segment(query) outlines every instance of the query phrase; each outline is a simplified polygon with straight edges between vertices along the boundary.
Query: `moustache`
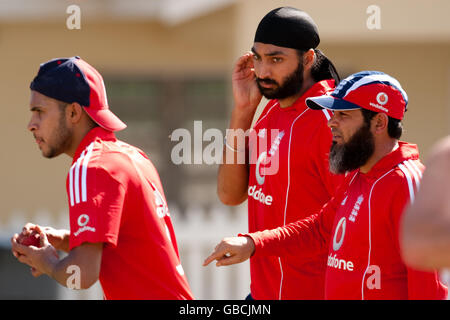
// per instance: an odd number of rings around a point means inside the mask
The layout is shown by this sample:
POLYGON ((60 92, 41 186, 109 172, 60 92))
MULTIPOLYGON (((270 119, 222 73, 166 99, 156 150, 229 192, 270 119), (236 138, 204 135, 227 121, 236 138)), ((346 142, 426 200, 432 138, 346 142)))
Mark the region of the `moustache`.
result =
POLYGON ((256 82, 260 84, 262 83, 267 84, 269 84, 278 85, 278 84, 275 80, 267 78, 265 79, 260 78, 256 78, 256 82))

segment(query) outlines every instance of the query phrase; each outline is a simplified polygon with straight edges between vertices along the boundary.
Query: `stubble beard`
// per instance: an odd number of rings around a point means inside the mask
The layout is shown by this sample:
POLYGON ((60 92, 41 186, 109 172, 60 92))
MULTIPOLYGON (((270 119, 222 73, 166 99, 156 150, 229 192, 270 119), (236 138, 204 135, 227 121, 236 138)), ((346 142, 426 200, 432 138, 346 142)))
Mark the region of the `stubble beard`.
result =
POLYGON ((65 120, 64 113, 62 111, 59 119, 58 126, 52 138, 51 144, 48 144, 48 150, 46 151, 43 150, 43 156, 50 159, 55 157, 65 152, 69 147, 71 143, 72 137, 72 131, 66 125, 65 120))

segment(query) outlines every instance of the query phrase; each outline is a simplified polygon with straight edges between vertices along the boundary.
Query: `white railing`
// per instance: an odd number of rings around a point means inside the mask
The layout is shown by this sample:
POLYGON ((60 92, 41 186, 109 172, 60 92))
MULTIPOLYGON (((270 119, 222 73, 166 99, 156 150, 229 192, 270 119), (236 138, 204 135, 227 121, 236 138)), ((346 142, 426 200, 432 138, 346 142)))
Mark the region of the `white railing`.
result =
POLYGON ((200 299, 243 299, 250 293, 250 279, 248 262, 228 267, 217 267, 212 263, 206 267, 202 266, 203 261, 212 251, 222 238, 236 235, 247 231, 247 206, 239 206, 236 211, 222 205, 212 209, 208 212, 198 207, 189 208, 183 217, 174 207, 169 205, 179 248, 181 261, 195 298, 200 299))

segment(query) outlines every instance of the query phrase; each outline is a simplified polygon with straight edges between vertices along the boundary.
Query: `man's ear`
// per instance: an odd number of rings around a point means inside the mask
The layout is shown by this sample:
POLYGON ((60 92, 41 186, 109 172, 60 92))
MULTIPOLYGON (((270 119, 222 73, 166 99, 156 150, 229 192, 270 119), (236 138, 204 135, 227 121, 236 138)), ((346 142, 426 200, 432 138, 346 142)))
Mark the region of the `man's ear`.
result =
POLYGON ((384 113, 377 113, 371 121, 374 134, 379 134, 385 132, 387 132, 388 128, 388 124, 389 120, 388 116, 384 113))
POLYGON ((304 53, 303 56, 303 65, 305 69, 309 69, 313 66, 315 59, 316 56, 315 55, 314 49, 310 49, 304 53))
POLYGON ((79 123, 82 117, 83 111, 81 105, 75 102, 74 103, 68 104, 65 111, 66 111, 66 120, 67 118, 69 122, 73 124, 79 123))

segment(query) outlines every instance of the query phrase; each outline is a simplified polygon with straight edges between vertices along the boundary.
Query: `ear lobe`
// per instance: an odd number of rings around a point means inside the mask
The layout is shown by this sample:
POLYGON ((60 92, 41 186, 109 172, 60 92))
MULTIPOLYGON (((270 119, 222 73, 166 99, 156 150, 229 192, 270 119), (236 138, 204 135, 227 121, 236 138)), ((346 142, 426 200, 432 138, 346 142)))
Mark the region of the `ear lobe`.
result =
POLYGON ((303 63, 305 68, 311 68, 314 63, 315 57, 315 53, 313 49, 309 49, 303 56, 303 63))
POLYGON ((373 120, 375 121, 375 131, 376 133, 380 133, 386 131, 387 131, 389 119, 387 115, 384 113, 378 113, 373 120))

